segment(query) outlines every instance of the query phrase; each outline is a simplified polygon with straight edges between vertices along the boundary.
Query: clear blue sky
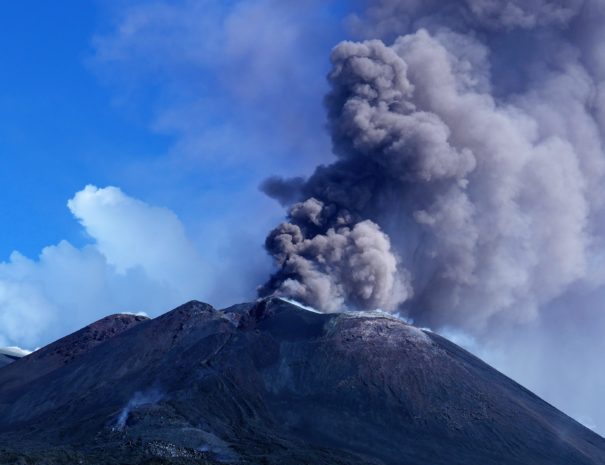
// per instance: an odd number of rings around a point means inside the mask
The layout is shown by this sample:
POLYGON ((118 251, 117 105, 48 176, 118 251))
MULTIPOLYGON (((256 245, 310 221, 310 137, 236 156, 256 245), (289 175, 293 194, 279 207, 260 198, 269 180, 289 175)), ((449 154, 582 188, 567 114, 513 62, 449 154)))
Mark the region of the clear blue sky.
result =
POLYGON ((34 1, 4 2, 0 25, 3 45, 0 50, 0 155, 2 162, 0 173, 0 197, 4 226, 0 231, 0 253, 4 259, 15 248, 28 255, 37 255, 42 247, 66 239, 80 241, 79 227, 66 207, 66 200, 87 183, 103 185, 119 182, 121 163, 134 157, 153 157, 165 152, 170 142, 168 137, 153 134, 142 122, 130 117, 113 106, 111 90, 102 86, 88 64, 94 52, 91 46, 91 38, 96 31, 103 27, 103 14, 95 3, 87 1, 46 2, 34 1))

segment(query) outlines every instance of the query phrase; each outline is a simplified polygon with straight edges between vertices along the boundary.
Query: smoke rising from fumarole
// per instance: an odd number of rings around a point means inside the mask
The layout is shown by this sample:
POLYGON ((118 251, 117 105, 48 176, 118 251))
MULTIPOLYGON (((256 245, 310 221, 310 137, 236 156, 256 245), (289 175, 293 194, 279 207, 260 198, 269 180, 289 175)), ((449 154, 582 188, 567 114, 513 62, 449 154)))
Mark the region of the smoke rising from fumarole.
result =
POLYGON ((367 41, 340 43, 332 52, 331 90, 325 101, 336 161, 318 168, 307 180, 270 178, 262 188, 289 208, 287 221, 270 233, 266 244, 279 269, 259 292, 290 296, 328 312, 343 306, 405 312, 419 322, 436 326, 454 325, 479 333, 496 324, 532 321, 545 305, 565 292, 572 285, 589 280, 593 286, 603 238, 603 180, 605 165, 602 142, 605 119, 605 33, 602 29, 605 5, 597 0, 533 1, 462 0, 458 1, 386 0, 370 4, 363 16, 350 17, 351 29, 367 41))
POLYGON ((114 430, 119 431, 123 431, 126 426, 129 417, 132 411, 144 405, 155 404, 159 402, 164 398, 164 394, 156 388, 153 388, 143 392, 136 392, 126 405, 120 412, 115 423, 114 430))

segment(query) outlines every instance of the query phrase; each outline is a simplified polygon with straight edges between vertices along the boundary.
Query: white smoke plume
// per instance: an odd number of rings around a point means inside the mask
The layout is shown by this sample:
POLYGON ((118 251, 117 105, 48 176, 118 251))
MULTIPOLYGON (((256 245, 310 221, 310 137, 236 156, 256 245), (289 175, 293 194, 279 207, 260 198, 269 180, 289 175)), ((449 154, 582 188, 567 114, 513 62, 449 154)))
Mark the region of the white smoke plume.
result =
POLYGON ((336 162, 318 168, 307 181, 270 178, 262 188, 290 207, 288 220, 269 235, 266 248, 274 257, 279 269, 260 292, 288 295, 329 312, 339 305, 359 309, 377 307, 405 312, 419 323, 434 327, 455 326, 480 335, 497 325, 531 322, 554 300, 576 284, 599 281, 595 273, 603 237, 603 180, 605 165, 603 150, 605 63, 600 52, 602 31, 594 17, 604 16, 605 4, 597 1, 509 1, 493 0, 439 1, 384 1, 371 3, 364 16, 350 18, 354 31, 372 40, 340 43, 332 52, 331 90, 326 103, 336 162), (358 262, 354 257, 372 257, 358 262))
POLYGON ((153 315, 208 292, 209 282, 204 280, 206 265, 195 246, 186 233, 183 224, 172 210, 150 205, 127 195, 118 188, 88 186, 75 194, 68 202, 68 208, 83 227, 82 233, 87 235, 89 243, 79 248, 66 241, 44 248, 37 258, 29 258, 14 251, 8 261, 0 262, 0 347, 16 345, 32 348, 46 344, 110 313, 143 310, 153 315))
POLYGON ((142 406, 156 404, 165 398, 164 394, 157 388, 152 388, 145 391, 140 391, 136 392, 119 414, 113 429, 117 431, 123 431, 125 428, 131 412, 142 406))

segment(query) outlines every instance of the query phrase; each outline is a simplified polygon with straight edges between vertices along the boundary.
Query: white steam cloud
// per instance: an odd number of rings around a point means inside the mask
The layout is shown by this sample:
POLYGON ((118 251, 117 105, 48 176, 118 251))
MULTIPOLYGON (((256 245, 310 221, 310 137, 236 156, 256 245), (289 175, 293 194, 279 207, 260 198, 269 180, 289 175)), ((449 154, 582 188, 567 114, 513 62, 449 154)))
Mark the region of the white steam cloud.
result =
POLYGON ((68 202, 70 210, 83 226, 92 243, 81 248, 76 247, 66 241, 44 248, 35 261, 16 252, 12 253, 9 261, 0 263, 0 346, 13 345, 36 347, 49 342, 108 314, 124 311, 144 311, 151 314, 162 311, 199 296, 205 292, 204 266, 197 252, 185 234, 183 226, 174 213, 167 209, 154 207, 124 194, 120 189, 113 187, 101 189, 88 185, 68 202))

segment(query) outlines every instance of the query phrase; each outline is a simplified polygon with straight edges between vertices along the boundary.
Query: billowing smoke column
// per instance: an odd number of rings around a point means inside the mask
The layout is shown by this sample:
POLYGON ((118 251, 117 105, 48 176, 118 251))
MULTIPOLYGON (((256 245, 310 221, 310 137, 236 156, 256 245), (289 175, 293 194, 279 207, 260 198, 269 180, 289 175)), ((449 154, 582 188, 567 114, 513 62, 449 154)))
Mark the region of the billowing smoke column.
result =
POLYGON ((590 279, 593 285, 602 246, 605 160, 602 143, 605 124, 605 44, 605 2, 597 0, 464 0, 456 1, 386 0, 370 5, 363 18, 353 17, 350 22, 357 34, 384 39, 341 43, 332 52, 331 90, 325 101, 336 161, 318 168, 308 180, 269 178, 262 188, 289 208, 288 220, 270 233, 265 245, 279 268, 259 292, 289 296, 324 310, 380 308, 391 311, 402 311, 423 324, 459 326, 479 333, 498 323, 531 321, 543 307, 572 285, 590 279))

